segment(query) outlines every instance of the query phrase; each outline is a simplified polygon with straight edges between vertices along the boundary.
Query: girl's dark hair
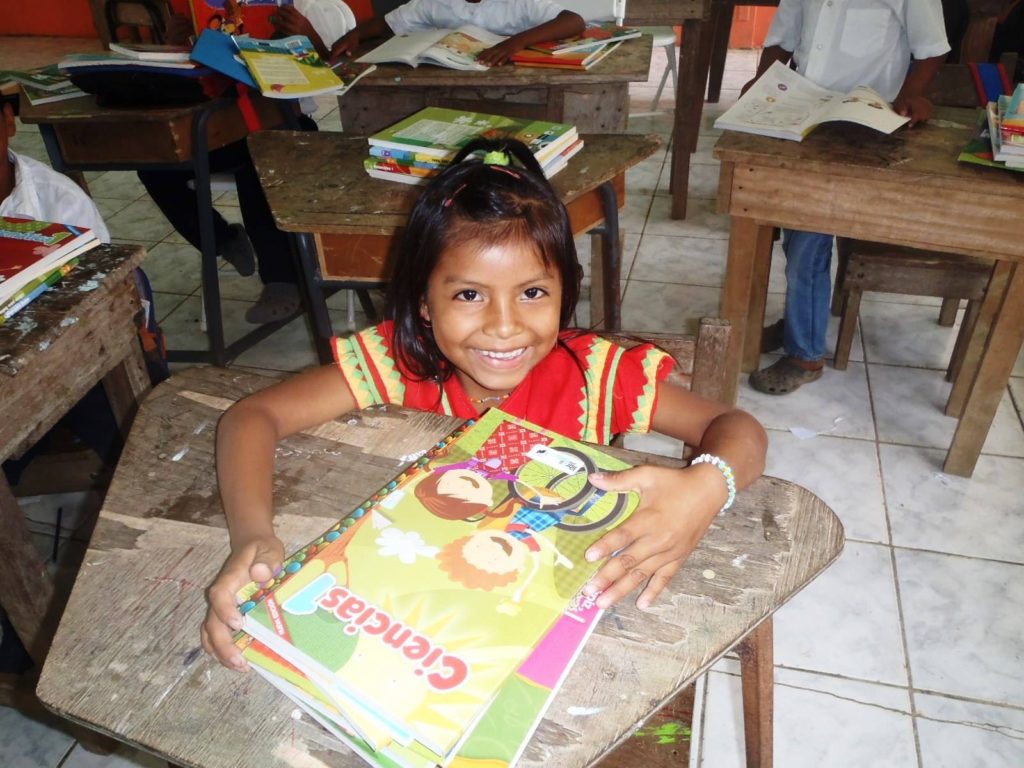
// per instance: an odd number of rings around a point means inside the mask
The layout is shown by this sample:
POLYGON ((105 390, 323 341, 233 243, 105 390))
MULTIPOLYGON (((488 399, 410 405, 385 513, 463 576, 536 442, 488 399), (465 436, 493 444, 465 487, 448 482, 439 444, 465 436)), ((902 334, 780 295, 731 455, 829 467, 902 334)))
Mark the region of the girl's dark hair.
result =
POLYGON ((387 315, 394 323, 394 355, 405 373, 421 380, 445 381, 454 372, 437 346, 430 326, 420 315, 429 279, 443 252, 472 240, 488 245, 518 238, 533 244, 545 266, 555 268, 561 279, 560 328, 566 328, 573 316, 579 295, 581 274, 567 212, 528 148, 516 139, 478 139, 466 145, 446 168, 428 184, 416 203, 408 219, 389 290, 387 315), (472 154, 502 152, 517 163, 502 165, 486 163, 472 154))

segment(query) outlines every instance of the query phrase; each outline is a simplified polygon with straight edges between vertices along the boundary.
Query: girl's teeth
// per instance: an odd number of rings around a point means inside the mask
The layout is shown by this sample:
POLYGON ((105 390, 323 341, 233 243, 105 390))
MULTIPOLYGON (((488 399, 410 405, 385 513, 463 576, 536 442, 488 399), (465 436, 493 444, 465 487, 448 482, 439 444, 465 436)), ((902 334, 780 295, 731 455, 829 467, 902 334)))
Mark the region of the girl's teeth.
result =
POLYGON ((519 349, 508 352, 499 352, 482 350, 481 353, 485 356, 500 359, 511 359, 518 356, 522 353, 523 349, 519 349))

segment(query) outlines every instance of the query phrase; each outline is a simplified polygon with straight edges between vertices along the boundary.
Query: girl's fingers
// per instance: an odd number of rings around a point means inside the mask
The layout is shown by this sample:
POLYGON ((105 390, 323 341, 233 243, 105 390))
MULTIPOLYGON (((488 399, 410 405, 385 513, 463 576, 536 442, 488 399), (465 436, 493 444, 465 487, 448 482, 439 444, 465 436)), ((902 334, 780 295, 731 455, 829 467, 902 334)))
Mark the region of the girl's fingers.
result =
POLYGON ((235 601, 235 590, 228 588, 218 581, 208 589, 208 600, 211 612, 216 619, 232 631, 239 631, 242 627, 242 618, 235 601))
POLYGON ((233 640, 233 634, 228 627, 218 620, 216 616, 208 614, 206 622, 202 625, 201 636, 203 647, 223 665, 237 671, 243 671, 249 667, 233 640))
POLYGON ((656 570, 641 593, 637 601, 637 607, 644 611, 653 604, 686 559, 681 558, 670 561, 656 570))

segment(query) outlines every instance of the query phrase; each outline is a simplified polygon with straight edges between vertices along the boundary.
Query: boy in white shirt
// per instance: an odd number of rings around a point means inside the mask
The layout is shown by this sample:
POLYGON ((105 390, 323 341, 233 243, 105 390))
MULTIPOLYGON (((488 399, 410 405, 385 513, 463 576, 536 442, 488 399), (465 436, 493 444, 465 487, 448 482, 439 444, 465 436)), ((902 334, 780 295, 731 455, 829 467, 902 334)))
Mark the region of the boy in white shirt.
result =
MULTIPOLYGON (((931 117, 932 105, 924 94, 949 51, 940 0, 782 0, 767 35, 757 74, 744 88, 743 92, 776 61, 796 63, 796 70, 820 86, 844 92, 858 85, 868 85, 892 103, 898 113, 910 118, 910 127, 931 117)), ((765 329, 762 345, 763 352, 782 346, 786 355, 769 367, 750 374, 750 385, 758 391, 776 395, 786 394, 822 376, 831 290, 832 235, 784 229, 783 246, 787 259, 787 290, 784 320, 765 329)))
POLYGON ((0 103, 0 216, 23 218, 80 226, 92 230, 103 243, 110 243, 109 233, 97 208, 89 196, 68 177, 31 158, 14 153, 9 147, 9 141, 17 131, 13 105, 14 99, 4 97, 0 103))
POLYGON ((585 27, 584 18, 548 0, 411 0, 382 17, 376 17, 358 25, 334 44, 330 53, 332 60, 344 54, 351 56, 363 40, 407 34, 426 29, 453 29, 467 24, 479 27, 494 34, 508 36, 506 40, 480 54, 478 61, 489 66, 505 64, 514 53, 536 43, 579 35, 585 27))

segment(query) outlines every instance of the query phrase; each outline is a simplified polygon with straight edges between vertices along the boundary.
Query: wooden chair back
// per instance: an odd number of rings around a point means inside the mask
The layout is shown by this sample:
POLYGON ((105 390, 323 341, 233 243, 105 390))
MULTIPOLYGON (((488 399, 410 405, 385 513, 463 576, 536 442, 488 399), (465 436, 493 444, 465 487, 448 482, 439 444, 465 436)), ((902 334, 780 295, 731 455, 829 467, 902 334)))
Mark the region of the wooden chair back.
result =
POLYGON ((711 400, 726 402, 724 394, 727 390, 725 381, 726 371, 724 363, 731 332, 729 321, 715 318, 700 318, 696 335, 653 333, 636 333, 600 330, 595 331, 601 336, 627 349, 632 348, 642 343, 652 343, 671 355, 676 362, 676 366, 667 380, 711 400))

